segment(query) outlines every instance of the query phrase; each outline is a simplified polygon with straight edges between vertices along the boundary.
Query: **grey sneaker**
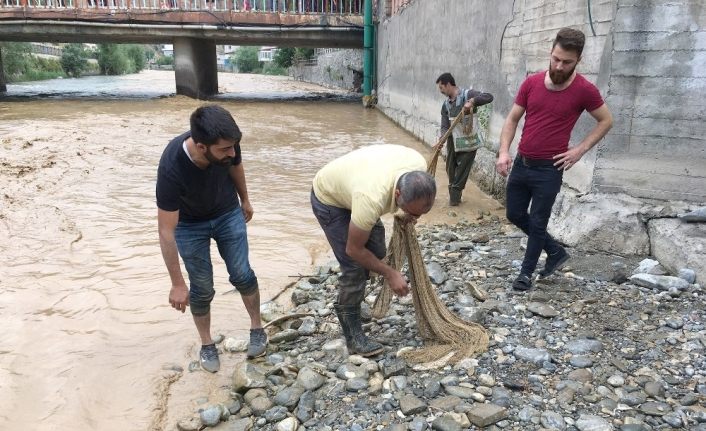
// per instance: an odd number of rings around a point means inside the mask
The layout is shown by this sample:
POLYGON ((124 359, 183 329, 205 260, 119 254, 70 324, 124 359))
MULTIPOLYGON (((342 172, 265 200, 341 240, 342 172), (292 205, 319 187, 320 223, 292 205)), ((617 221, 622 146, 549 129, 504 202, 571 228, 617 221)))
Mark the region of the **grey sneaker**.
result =
POLYGON ((266 351, 267 343, 267 336, 265 331, 262 327, 257 329, 250 329, 250 339, 247 352, 247 358, 250 359, 256 358, 265 355, 266 351))
POLYGON ((214 343, 209 345, 202 345, 200 352, 200 363, 203 369, 212 373, 214 373, 218 371, 220 367, 220 363, 217 349, 214 343))

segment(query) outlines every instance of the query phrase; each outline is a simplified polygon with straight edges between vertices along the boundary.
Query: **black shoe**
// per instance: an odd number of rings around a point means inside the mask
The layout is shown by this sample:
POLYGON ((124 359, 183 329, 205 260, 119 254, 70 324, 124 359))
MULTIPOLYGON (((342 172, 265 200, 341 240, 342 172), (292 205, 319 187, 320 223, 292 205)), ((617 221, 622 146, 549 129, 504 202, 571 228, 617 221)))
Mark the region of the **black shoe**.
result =
POLYGON ((544 269, 539 272, 540 277, 547 277, 551 275, 565 263, 571 256, 562 248, 560 251, 552 255, 548 255, 546 261, 544 269))
POLYGON ((515 280, 512 285, 512 288, 515 290, 525 291, 530 289, 532 286, 531 277, 525 274, 520 274, 515 280))

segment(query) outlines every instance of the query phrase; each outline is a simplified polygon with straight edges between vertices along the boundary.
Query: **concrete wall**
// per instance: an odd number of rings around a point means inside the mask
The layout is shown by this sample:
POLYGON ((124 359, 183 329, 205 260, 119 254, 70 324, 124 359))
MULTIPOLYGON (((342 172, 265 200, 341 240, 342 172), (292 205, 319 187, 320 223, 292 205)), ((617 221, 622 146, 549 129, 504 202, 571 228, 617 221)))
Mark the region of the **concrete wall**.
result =
POLYGON ((351 91, 357 92, 361 91, 363 69, 362 50, 354 49, 341 49, 318 55, 315 64, 298 64, 290 68, 290 75, 298 80, 314 83, 328 87, 341 88, 351 91))
MULTIPOLYGON (((429 144, 437 137, 441 97, 434 84, 435 78, 443 71, 452 72, 461 86, 472 86, 494 94, 489 143, 479 153, 473 178, 486 189, 502 197, 505 181, 494 174, 493 166, 500 130, 520 83, 529 74, 546 68, 553 38, 559 28, 569 26, 582 30, 588 37, 579 70, 598 86, 615 117, 615 125, 609 136, 565 175, 565 184, 578 192, 622 192, 635 197, 661 199, 680 199, 696 202, 706 201, 706 134, 704 91, 706 87, 706 7, 702 0, 679 0, 667 2, 648 0, 595 0, 591 2, 594 36, 590 26, 587 0, 500 0, 490 3, 480 0, 448 0, 440 3, 415 0, 391 17, 381 14, 378 29, 378 107, 391 118, 429 144)), ((574 130, 571 143, 579 142, 595 122, 585 113, 574 130)))

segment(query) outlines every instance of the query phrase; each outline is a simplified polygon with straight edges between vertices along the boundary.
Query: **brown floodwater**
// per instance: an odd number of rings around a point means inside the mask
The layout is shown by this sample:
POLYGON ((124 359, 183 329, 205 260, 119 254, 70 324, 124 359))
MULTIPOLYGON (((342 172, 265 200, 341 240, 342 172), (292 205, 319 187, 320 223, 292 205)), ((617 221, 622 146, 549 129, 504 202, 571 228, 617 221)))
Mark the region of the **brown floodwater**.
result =
MULTIPOLYGON (((158 159, 168 140, 187 129, 189 114, 203 102, 181 97, 153 98, 174 92, 172 73, 151 71, 116 80, 102 77, 49 82, 9 87, 10 99, 0 99, 0 288, 0 312, 3 329, 0 333, 0 429, 65 430, 120 430, 173 429, 176 420, 192 413, 199 401, 227 396, 228 368, 239 356, 223 354, 223 368, 217 375, 187 371, 189 362, 197 358, 199 340, 189 314, 176 313, 168 304, 169 279, 160 252, 156 228, 155 181, 158 159), (164 369, 173 363, 185 369, 183 376, 164 369)), ((243 100, 224 98, 218 101, 231 111, 244 134, 242 148, 248 188, 256 214, 248 226, 251 262, 261 284, 263 303, 293 280, 292 276, 311 272, 312 265, 329 261, 333 258, 308 204, 311 181, 319 166, 355 148, 374 143, 394 143, 411 146, 428 155, 426 147, 377 111, 350 102, 271 100, 243 100)), ((239 338, 247 337, 248 319, 239 297, 230 293, 225 266, 212 248, 217 295, 212 306, 212 333, 239 338)), ((246 92, 259 98, 319 93, 343 94, 280 77, 220 75, 221 90, 230 94, 246 92)), ((496 211, 499 205, 470 183, 462 205, 449 215, 443 163, 437 175, 440 192, 435 209, 421 222, 452 222, 463 216, 473 220, 479 211, 496 211)))

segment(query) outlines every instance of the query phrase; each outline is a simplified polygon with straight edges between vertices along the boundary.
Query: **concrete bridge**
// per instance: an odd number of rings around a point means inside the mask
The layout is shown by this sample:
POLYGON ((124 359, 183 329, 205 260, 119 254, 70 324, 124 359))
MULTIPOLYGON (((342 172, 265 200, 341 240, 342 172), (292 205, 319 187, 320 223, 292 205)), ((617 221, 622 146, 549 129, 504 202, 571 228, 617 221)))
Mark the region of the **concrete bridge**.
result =
MULTIPOLYGON (((0 0, 0 41, 111 43, 165 43, 174 45, 177 94, 198 98, 207 97, 217 93, 216 44, 306 47, 363 48, 363 35, 362 0, 88 0, 0 0)), ((0 90, 4 83, 0 81, 0 90)))

